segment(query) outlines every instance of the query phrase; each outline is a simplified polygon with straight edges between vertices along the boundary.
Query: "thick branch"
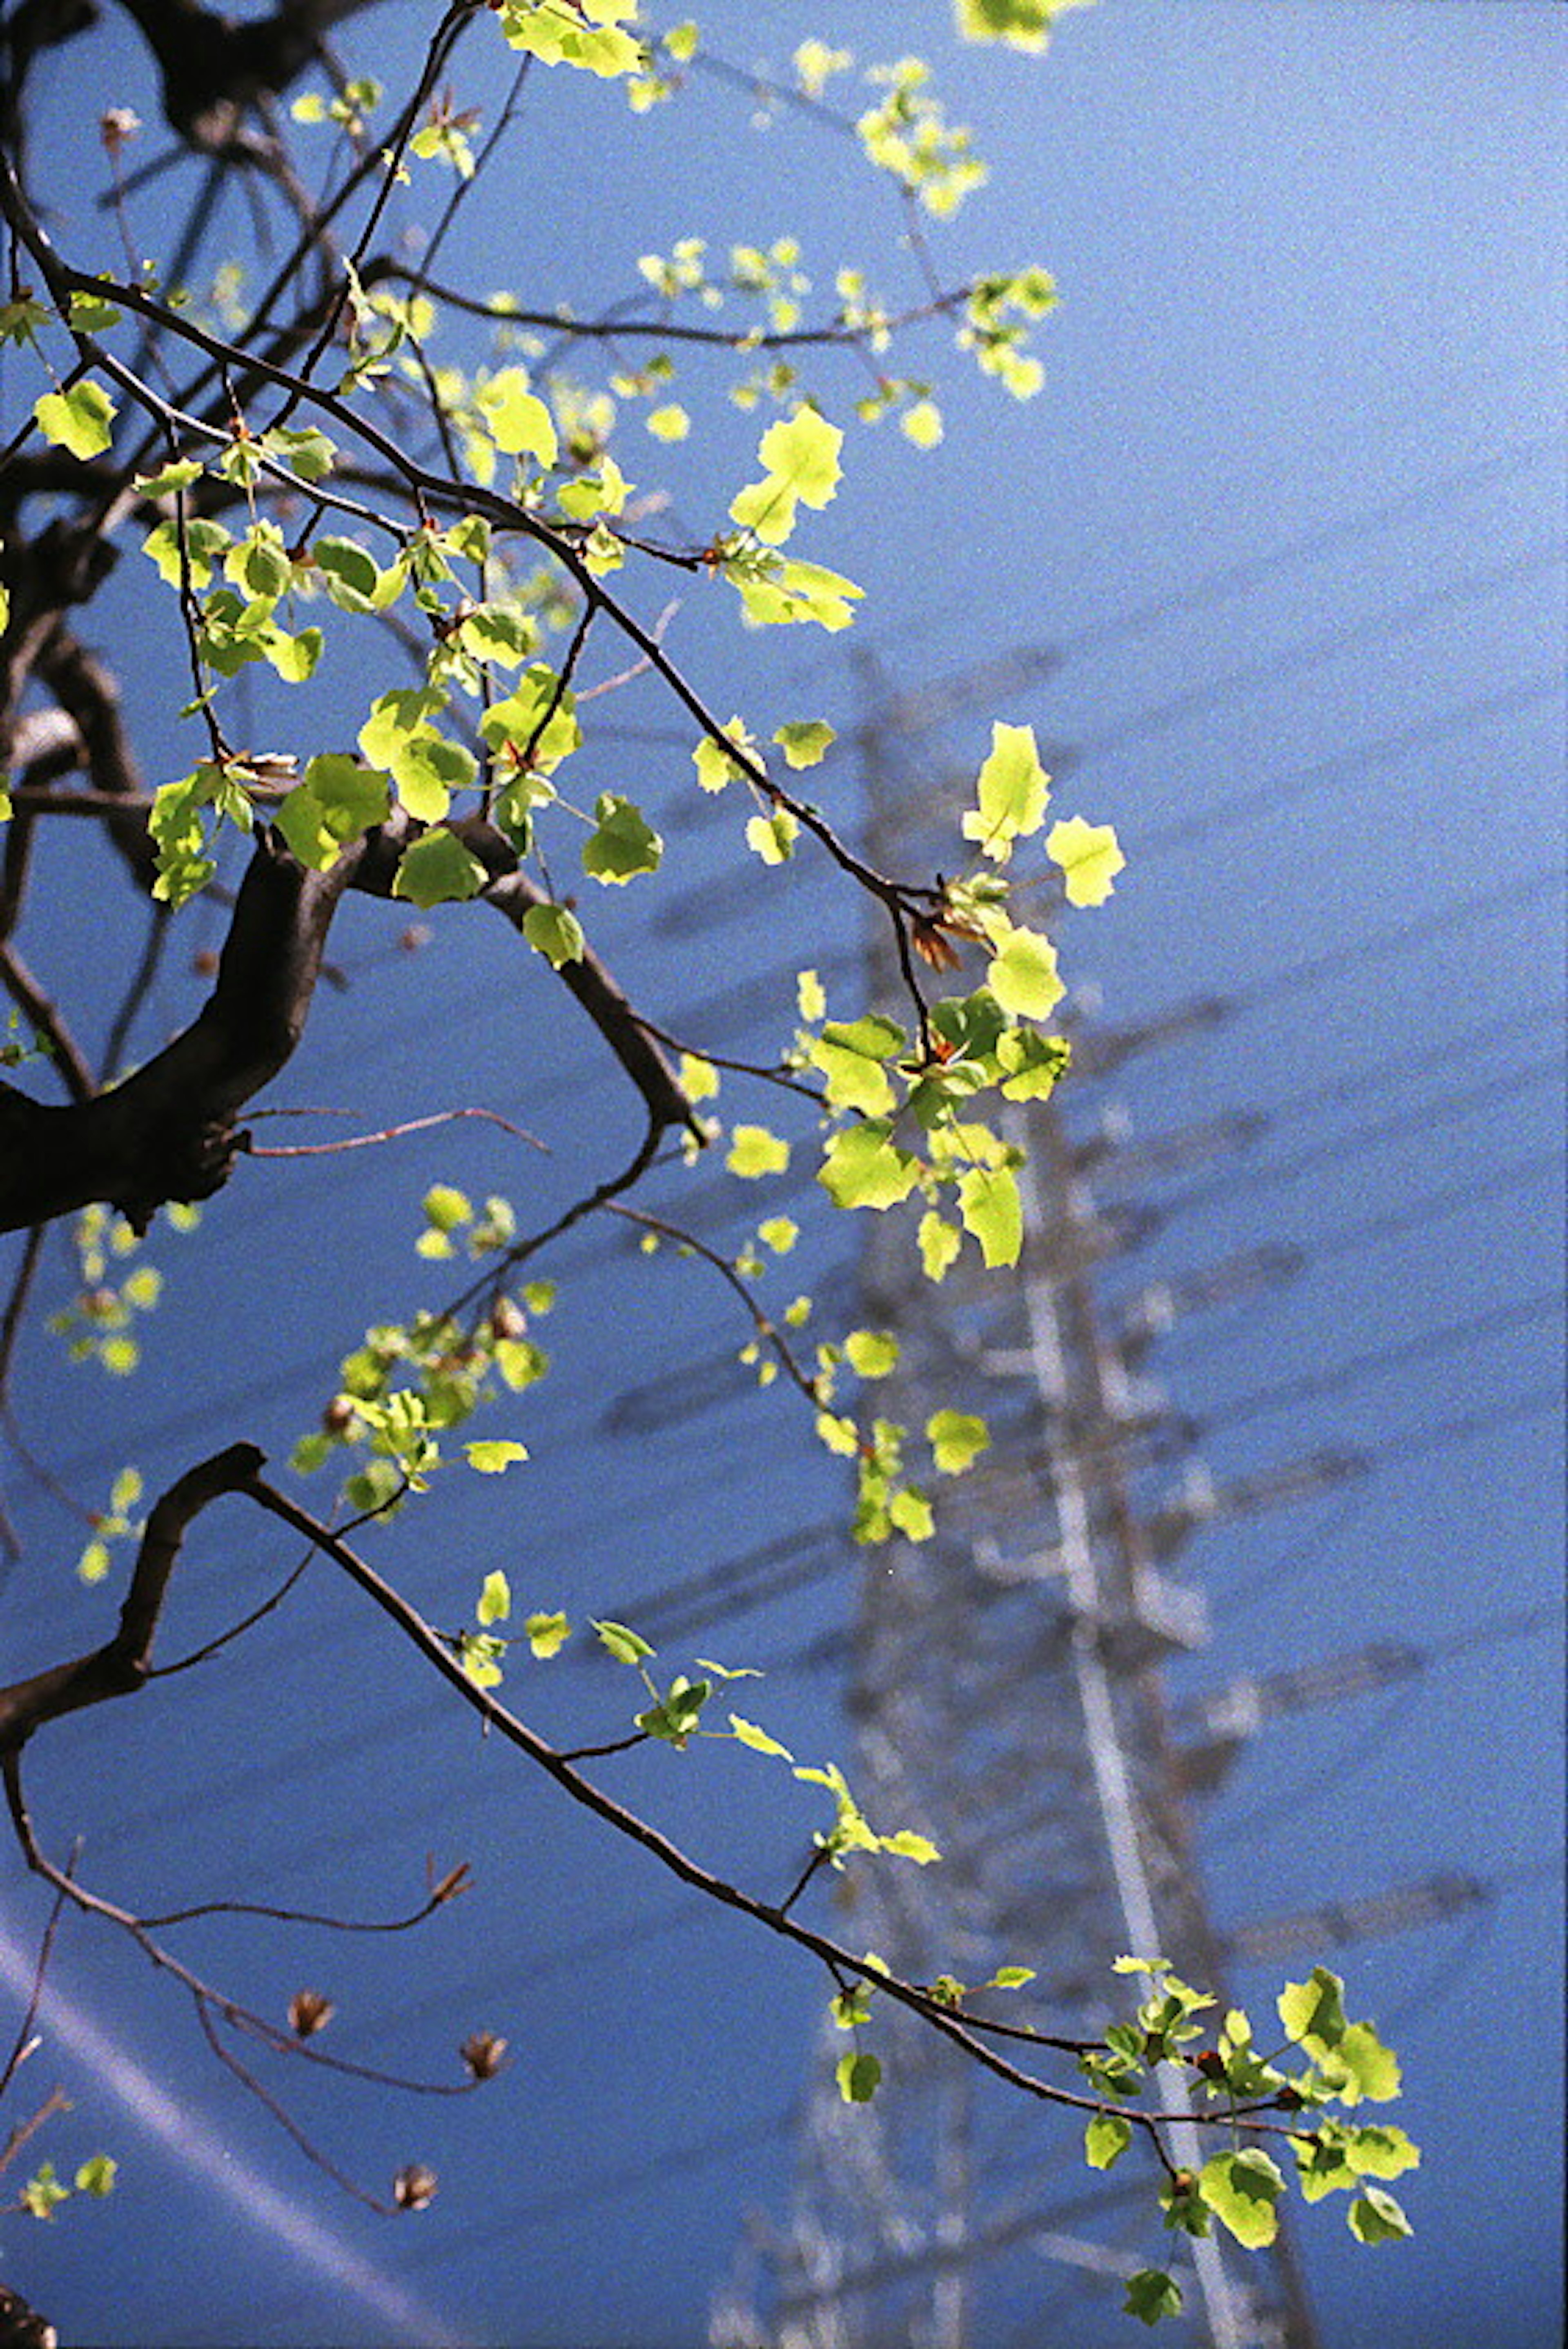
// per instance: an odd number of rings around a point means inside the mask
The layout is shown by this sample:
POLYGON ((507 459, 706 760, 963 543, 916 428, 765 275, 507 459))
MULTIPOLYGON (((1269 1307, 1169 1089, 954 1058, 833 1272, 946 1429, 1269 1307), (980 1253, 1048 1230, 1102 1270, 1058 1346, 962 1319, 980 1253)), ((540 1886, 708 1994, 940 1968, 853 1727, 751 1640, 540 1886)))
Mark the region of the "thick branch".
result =
POLYGON ((101 1200, 121 1210, 140 1230, 165 1201, 205 1198, 225 1182, 240 1141, 234 1123, 241 1109, 287 1061, 303 1032, 332 915, 348 877, 348 859, 325 874, 307 871, 270 834, 259 840, 238 895, 213 991, 193 1024, 123 1084, 86 1102, 67 1107, 43 1106, 10 1086, 0 1086, 0 1230, 28 1226, 101 1200))
POLYGON ((87 1654, 0 1690, 0 1754, 16 1755, 37 1728, 71 1712, 140 1690, 150 1673, 151 1646, 169 1581, 191 1521, 212 1502, 228 1493, 248 1491, 265 1459, 256 1446, 240 1443, 187 1471, 156 1504, 147 1522, 115 1635, 109 1641, 87 1654))

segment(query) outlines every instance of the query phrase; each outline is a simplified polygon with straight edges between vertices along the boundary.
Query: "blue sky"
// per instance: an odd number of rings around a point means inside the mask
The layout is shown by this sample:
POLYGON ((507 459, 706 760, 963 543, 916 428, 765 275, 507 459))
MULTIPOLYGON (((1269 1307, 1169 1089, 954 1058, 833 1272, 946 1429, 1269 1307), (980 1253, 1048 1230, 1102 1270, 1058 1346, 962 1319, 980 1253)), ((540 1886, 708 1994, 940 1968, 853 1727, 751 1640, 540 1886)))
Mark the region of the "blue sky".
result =
MULTIPOLYGON (((1207 1880, 1224 1928, 1462 1878, 1485 1896, 1447 1920, 1329 1951, 1406 2060, 1407 2121, 1428 2162, 1407 2195, 1417 2244, 1356 2251, 1331 2210, 1300 2231, 1325 2349, 1484 2337, 1538 2349, 1554 2338, 1560 2107, 1562 13, 1534 0, 1108 0, 1064 21, 1043 62, 956 51, 942 6, 899 11, 898 43, 935 56, 992 183, 938 242, 952 275, 981 261, 1041 259, 1063 305, 1043 331, 1041 399, 976 396, 961 362, 931 339, 947 440, 921 459, 887 428, 846 449, 847 481, 810 549, 868 591, 856 639, 742 641, 694 592, 671 625, 700 685, 769 730, 818 711, 847 732, 865 711, 844 647, 861 639, 896 690, 914 691, 1019 647, 1059 657, 1050 675, 911 739, 899 753, 913 793, 974 773, 993 716, 1063 747, 1060 805, 1118 825, 1130 860, 1110 906, 1063 926, 1064 962, 1114 1027, 1205 994, 1229 1015, 1068 1097, 1076 1131, 1112 1111, 1142 1140, 1217 1116, 1264 1121, 1244 1150, 1164 1178, 1104 1187, 1161 1213, 1143 1247, 1106 1276, 1112 1303, 1242 1250, 1284 1243, 1301 1268, 1274 1291, 1185 1322, 1150 1362, 1221 1481, 1353 1447, 1371 1473, 1287 1510, 1211 1527, 1182 1556, 1215 1620, 1172 1693, 1193 1704, 1241 1675, 1304 1668, 1364 1648, 1403 1651, 1412 1668, 1385 1688, 1272 1722, 1204 1817, 1207 1880)), ((356 2169, 379 2178, 412 2155, 443 2190, 420 2220, 377 2222, 332 2196, 205 2057, 189 2015, 113 1939, 72 1926, 54 1979, 70 2009, 47 2050, 76 2107, 71 2156, 109 2142, 122 2159, 120 2192, 15 2241, 5 2269, 70 2338, 174 2344, 390 2338, 392 2293, 417 2302, 403 2336, 566 2348, 690 2349, 749 2201, 780 2209, 818 1986, 735 1926, 692 1917, 670 1888, 506 1767, 322 1573, 237 1661, 55 1731, 32 1764, 40 1824, 110 1896, 158 1907, 224 1890, 383 1914, 416 1898, 425 1857, 473 1858, 479 1889, 410 1940, 288 1943, 205 1928, 192 1946, 238 1990, 272 2007, 318 1978, 338 2001, 343 2050, 428 2073, 477 2023, 506 2032, 519 2058, 482 2101, 457 2109, 305 2090, 300 2114, 356 2169), (299 2241, 238 2214, 223 2178, 254 2174, 301 2213, 299 2241), (182 2151, 152 2116, 171 2096, 193 2132, 182 2151)), ((325 999, 279 1103, 328 1102, 369 1120, 483 1102, 540 1133, 548 1164, 476 1128, 337 1160, 244 1168, 200 1234, 162 1248, 169 1294, 123 1386, 34 1348, 22 1423, 59 1476, 98 1498, 120 1460, 151 1485, 238 1434, 282 1454, 330 1389, 338 1355, 428 1279, 411 1253, 421 1192, 437 1177, 510 1192, 536 1215, 636 1137, 587 1082, 547 974, 520 973, 503 941, 438 917, 417 957, 390 953, 382 910, 350 906, 335 947, 349 986, 325 999)), ((636 1619, 638 1599, 815 1524, 840 1496, 776 1397, 659 1419, 657 1402, 729 1340, 689 1268, 582 1238, 562 1250, 554 1371, 520 1414, 535 1458, 518 1480, 436 1498, 378 1553, 439 1621, 502 1563, 530 1602, 636 1619)), ((790 121, 748 136, 744 101, 701 80, 650 127, 597 90, 531 92, 500 204, 475 202, 448 267, 587 308, 624 291, 638 254, 793 232, 825 285, 841 257, 889 279, 899 222, 855 193, 852 156, 790 121)), ((694 1041, 763 1050, 789 1020, 787 968, 856 940, 845 905, 811 867, 791 873, 779 921, 717 888, 738 843, 692 812, 685 738, 631 695, 598 754, 606 788, 633 775, 672 843, 665 899, 714 885, 717 913, 700 926, 661 929, 628 891, 600 926, 656 1015, 694 1041), (743 985, 779 972, 776 1017, 743 1017, 743 985)), ((848 1568, 704 1630, 701 1652, 774 1663, 767 1713, 800 1751, 846 1750, 833 1676, 785 1660, 849 1619, 848 1568)), ((19 1671, 100 1636, 105 1596, 70 1578, 78 1538, 16 1469, 4 1489, 31 1546, 5 1600, 19 1671)), ((799 1846, 753 1773, 628 1768, 624 1785, 714 1862, 763 1871, 799 1846)), ((774 66, 812 28, 878 58, 887 10, 793 5, 701 17, 711 48, 774 66)), ((225 1516, 171 1628, 171 1653, 270 1588, 279 1546, 225 1516)), ((125 96, 154 108, 117 23, 48 84, 62 140, 125 96)), ((756 425, 669 459, 676 512, 693 533, 712 526, 756 425)), ((548 1733, 613 1733, 620 1690, 605 1669, 540 1682, 548 1733)), ((89 945, 75 874, 59 868, 39 961, 69 977, 89 945)), ((389 7, 359 37, 410 54, 422 12, 389 7)), ((847 1263, 853 1233, 813 1228, 802 1245, 818 1277, 847 1263)), ((846 757, 824 769, 823 797, 853 827, 859 782, 846 757)), ((41 1914, 7 1878, 7 1941, 26 1952, 41 1914)), ((135 709, 168 773, 190 762, 156 709, 135 709)), ((825 408, 858 388, 848 366, 813 378, 825 408)), ((150 1028, 188 1000, 177 957, 150 1028)), ((85 209, 60 220, 83 241, 109 235, 85 209)))

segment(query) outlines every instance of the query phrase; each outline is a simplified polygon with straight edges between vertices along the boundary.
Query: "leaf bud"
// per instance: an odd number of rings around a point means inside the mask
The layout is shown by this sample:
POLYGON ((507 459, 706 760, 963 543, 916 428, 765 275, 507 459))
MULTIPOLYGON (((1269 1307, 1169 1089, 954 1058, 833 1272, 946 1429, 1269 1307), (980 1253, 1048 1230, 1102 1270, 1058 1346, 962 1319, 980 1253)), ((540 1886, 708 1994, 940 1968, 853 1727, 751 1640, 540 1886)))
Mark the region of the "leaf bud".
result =
POLYGON ((306 2040, 318 2033, 331 2019, 335 2012, 334 2002, 324 1994, 313 1990, 302 1990, 296 1992, 289 2002, 288 2015, 291 2028, 299 2039, 306 2040))
POLYGON ((494 1300, 489 1315, 489 1326, 493 1338, 498 1341, 517 1340, 526 1333, 527 1322, 522 1309, 510 1297, 501 1296, 494 1300))
POLYGON ((399 2171, 393 2182, 394 2201, 400 2209, 417 2210, 427 2208, 434 2198, 438 2184, 436 2174, 426 2165, 412 2161, 399 2171))
POLYGON ((462 2061, 472 2078, 478 2084, 494 2077, 503 2065, 506 2055, 508 2044, 504 2037, 483 2030, 472 2033, 462 2044, 460 2052, 462 2061))

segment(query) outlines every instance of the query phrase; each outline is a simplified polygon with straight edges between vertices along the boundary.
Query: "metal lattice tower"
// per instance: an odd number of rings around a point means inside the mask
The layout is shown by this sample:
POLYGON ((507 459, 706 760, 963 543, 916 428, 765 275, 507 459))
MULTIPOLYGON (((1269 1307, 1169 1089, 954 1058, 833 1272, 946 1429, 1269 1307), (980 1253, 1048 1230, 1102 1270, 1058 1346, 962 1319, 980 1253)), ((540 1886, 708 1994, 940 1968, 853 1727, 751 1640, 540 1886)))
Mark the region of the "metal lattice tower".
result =
MULTIPOLYGON (((1166 1661, 1208 1636, 1201 1599, 1168 1576, 1168 1561, 1199 1523, 1330 1481, 1357 1463, 1321 1461, 1223 1491, 1194 1470, 1171 1498, 1168 1464, 1183 1441, 1168 1410, 1135 1371, 1149 1331, 1106 1329, 1099 1276, 1122 1237, 1096 1210, 1089 1174, 1104 1144, 1076 1147, 1054 1102, 1023 1108, 1032 1171, 1018 1278, 967 1281, 961 1263, 936 1292, 919 1278, 911 1229, 896 1216, 870 1217, 859 1316, 900 1338, 899 1370, 878 1389, 878 1408, 914 1429, 943 1404, 981 1412, 994 1439, 982 1462, 941 1490, 935 1538, 866 1553, 853 1641, 851 1782, 875 1826, 919 1830, 941 1848, 940 1868, 888 1862, 849 1878, 834 1930, 910 1979, 985 1982, 1000 1964, 1031 1965, 1037 1980, 989 2011, 1074 2036, 1104 2029, 1116 1953, 1163 1954, 1188 1979, 1220 1986, 1225 1957, 1209 1920, 1193 1854, 1189 1791, 1222 1775, 1226 1739, 1178 1745, 1164 1686, 1166 1661)), ((1286 2243, 1243 2259, 1212 2242, 1149 2234, 1150 2181, 1132 2151, 1103 2178, 1084 2168, 1081 2121, 1031 2106, 888 2002, 867 2041, 883 2060, 885 2088, 869 2107, 843 2105, 832 2064, 847 2043, 831 2029, 813 2067, 789 2216, 759 2222, 710 2332, 714 2349, 1082 2349, 1127 2339, 1116 2281, 1158 2257, 1179 2271, 1185 2312, 1164 2330, 1176 2349, 1313 2349, 1314 2333, 1286 2243)), ((887 842, 886 731, 863 732, 877 845, 900 870, 940 861, 900 821, 896 856, 887 842)), ((1179 2078, 1161 2082, 1179 2158, 1201 2162, 1179 2078)), ((1214 1276, 1214 1295, 1290 1267, 1237 1264, 1214 1276)), ((897 1001, 897 972, 880 968, 884 999, 897 1001)))

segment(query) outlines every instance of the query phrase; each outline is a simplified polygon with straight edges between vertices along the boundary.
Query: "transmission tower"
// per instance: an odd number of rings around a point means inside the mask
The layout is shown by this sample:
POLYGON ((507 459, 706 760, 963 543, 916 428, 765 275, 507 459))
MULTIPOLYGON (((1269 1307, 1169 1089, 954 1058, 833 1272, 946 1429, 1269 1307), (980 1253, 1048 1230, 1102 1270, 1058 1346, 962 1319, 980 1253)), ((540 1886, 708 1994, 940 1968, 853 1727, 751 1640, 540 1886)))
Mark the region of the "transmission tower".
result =
MULTIPOLYGON (((1229 1716, 1179 1740, 1165 1685, 1167 1662, 1207 1640, 1203 1600, 1168 1572, 1185 1538, 1203 1522, 1317 1490, 1364 1464, 1332 1454, 1222 1488, 1192 1464, 1172 1496, 1168 1477, 1189 1438, 1137 1365, 1171 1316, 1290 1272, 1288 1251, 1263 1251, 1174 1291, 1152 1292, 1113 1327, 1102 1296, 1104 1268, 1128 1235, 1096 1204, 1095 1175, 1120 1145, 1115 1133, 1075 1143, 1054 1102, 1018 1110, 1030 1166, 1018 1277, 967 1280, 961 1263, 936 1293, 919 1278, 911 1229, 894 1216, 869 1217, 858 1317, 899 1337, 899 1369, 877 1392, 889 1416, 915 1428, 944 1404, 980 1412, 993 1433, 991 1452, 961 1479, 945 1480, 932 1540, 878 1547, 862 1567, 848 1693, 855 1749, 850 1778, 874 1825, 927 1834, 943 1855, 930 1869, 893 1862, 846 1878, 836 1931, 909 1979, 984 1982, 1004 1963, 1033 1966, 1036 1977, 1005 2013, 1058 2033, 1096 2036, 1109 2019, 1110 1961, 1123 1951, 1167 1957, 1185 1978, 1220 1986, 1227 1953, 1209 1919, 1194 1852, 1191 1804, 1221 1778, 1239 1735, 1229 1716)), ((1116 2281, 1158 2259, 1177 2270, 1185 2308, 1167 2331, 1175 2349, 1314 2349, 1314 2333, 1287 2241, 1241 2260, 1213 2240, 1148 2237, 1149 2181, 1128 2156, 1102 2178, 1084 2168, 1081 2125, 1020 2099, 889 2002, 872 2039, 887 2084, 872 2105, 846 2106, 833 2075, 846 2042, 828 2026, 812 2072, 788 2215, 755 2222, 710 2331, 713 2349, 1089 2349, 1127 2340, 1116 2281)), ((891 846, 890 728, 862 728, 875 860, 937 870, 941 849, 914 837, 907 791, 891 846)), ((1213 1016, 1199 1005, 1138 1035, 1075 1040, 1078 1062, 1106 1066, 1213 1016)), ((1167 2072, 1158 2086, 1178 2159, 1202 2163, 1180 2076, 1167 2072)), ((883 999, 898 1000, 889 949, 872 946, 883 999)))

